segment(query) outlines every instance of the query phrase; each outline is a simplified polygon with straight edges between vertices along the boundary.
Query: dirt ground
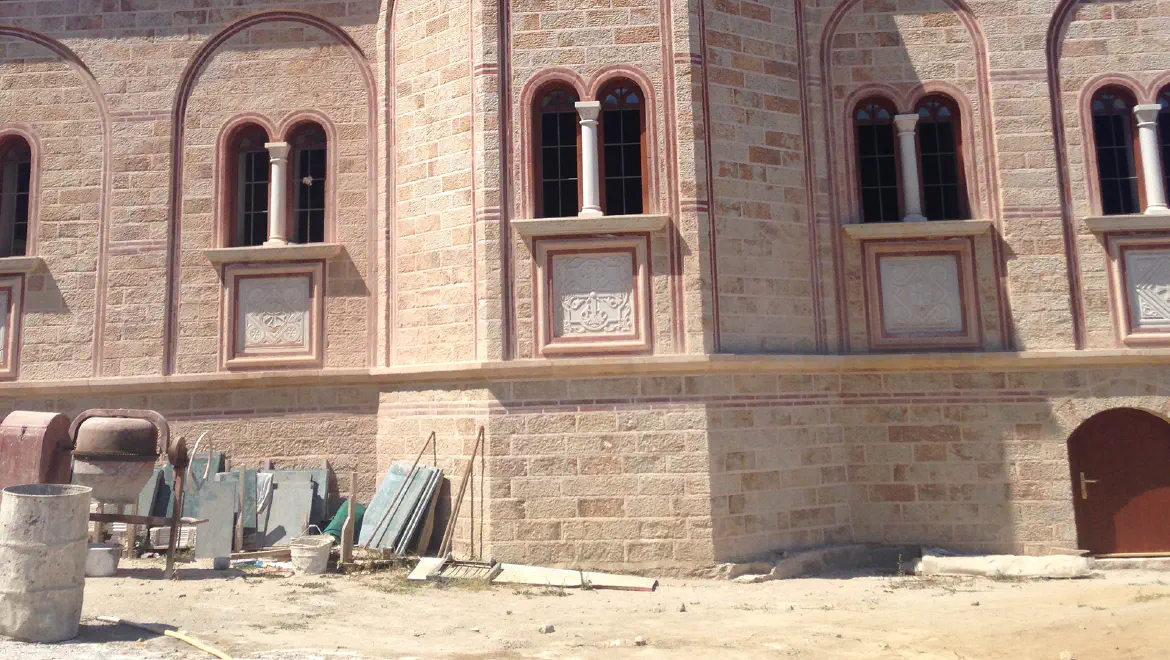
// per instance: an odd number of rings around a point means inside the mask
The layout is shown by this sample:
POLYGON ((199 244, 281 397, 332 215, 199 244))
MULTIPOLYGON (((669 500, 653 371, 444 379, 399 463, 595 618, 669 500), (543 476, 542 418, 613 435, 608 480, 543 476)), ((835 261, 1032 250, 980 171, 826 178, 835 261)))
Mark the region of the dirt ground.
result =
POLYGON ((405 582, 402 570, 355 576, 276 577, 185 567, 176 582, 163 581, 157 560, 126 562, 117 577, 87 580, 81 637, 64 645, 33 645, 0 640, 0 658, 7 660, 192 660, 212 657, 173 640, 93 620, 98 615, 176 626, 242 659, 297 660, 344 658, 540 658, 546 660, 630 658, 767 658, 913 660, 1058 660, 1066 650, 1078 660, 1166 659, 1170 654, 1170 572, 1106 571, 1090 579, 1067 581, 1003 581, 978 578, 925 578, 858 574, 746 584, 706 580, 666 579, 656 592, 418 585, 405 582), (538 632, 543 624, 555 625, 554 633, 538 632))

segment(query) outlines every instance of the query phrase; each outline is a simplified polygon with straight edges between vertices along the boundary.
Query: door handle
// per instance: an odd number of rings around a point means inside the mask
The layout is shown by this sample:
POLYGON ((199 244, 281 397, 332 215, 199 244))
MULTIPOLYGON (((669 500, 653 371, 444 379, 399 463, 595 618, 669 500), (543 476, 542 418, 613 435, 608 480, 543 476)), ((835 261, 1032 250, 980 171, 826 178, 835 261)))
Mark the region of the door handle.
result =
POLYGON ((1088 484, 1093 484, 1098 483, 1099 480, 1091 479, 1087 479, 1084 472, 1080 472, 1080 485, 1082 500, 1088 500, 1088 484))

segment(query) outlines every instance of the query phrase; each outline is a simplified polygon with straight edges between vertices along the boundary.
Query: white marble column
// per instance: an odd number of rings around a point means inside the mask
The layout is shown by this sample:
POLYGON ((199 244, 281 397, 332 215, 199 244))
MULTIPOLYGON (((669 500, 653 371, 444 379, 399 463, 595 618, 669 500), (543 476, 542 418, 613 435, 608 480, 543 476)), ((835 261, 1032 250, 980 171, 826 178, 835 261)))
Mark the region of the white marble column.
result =
POLYGON ((285 226, 287 211, 287 169, 290 144, 286 142, 269 142, 264 145, 270 155, 269 197, 268 218, 268 240, 263 244, 268 245, 286 245, 285 226))
POLYGON ((599 203, 600 196, 599 187, 598 119, 600 111, 600 102, 596 101, 576 102, 575 107, 580 117, 581 139, 581 162, 582 202, 579 217, 595 217, 603 215, 599 203))
POLYGON ((919 222, 928 220, 922 213, 919 174, 919 165, 915 139, 915 128, 919 118, 919 114, 896 115, 894 119, 898 137, 900 154, 901 184, 903 203, 905 210, 904 222, 919 222))
POLYGON ((1159 104, 1135 105, 1134 112, 1137 120, 1138 134, 1142 164, 1142 172, 1147 205, 1144 214, 1170 214, 1167 203, 1157 130, 1157 119, 1161 108, 1159 104))

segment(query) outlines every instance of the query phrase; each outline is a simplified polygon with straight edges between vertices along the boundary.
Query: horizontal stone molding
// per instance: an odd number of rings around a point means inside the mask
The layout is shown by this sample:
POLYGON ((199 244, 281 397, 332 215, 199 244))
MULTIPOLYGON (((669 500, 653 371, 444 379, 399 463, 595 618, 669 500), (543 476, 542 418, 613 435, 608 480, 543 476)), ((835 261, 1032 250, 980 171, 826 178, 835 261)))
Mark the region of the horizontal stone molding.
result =
POLYGON ((36 256, 12 256, 8 257, 0 257, 0 274, 34 273, 45 269, 45 263, 42 257, 36 256))
POLYGON ((339 256, 343 246, 333 243, 311 243, 306 244, 271 245, 206 249, 204 253, 208 261, 217 264, 307 261, 326 260, 339 256))
POLYGON ((949 221, 901 222, 865 223, 843 225, 843 231, 847 236, 856 240, 899 239, 918 239, 948 237, 975 236, 990 231, 993 225, 992 220, 957 220, 949 221))
POLYGON ((379 385, 584 377, 731 374, 852 373, 910 371, 1035 371, 1074 369, 1170 366, 1170 348, 982 353, 916 353, 852 355, 679 355, 535 359, 393 366, 368 369, 283 369, 160 376, 141 376, 0 382, 0 398, 148 392, 267 388, 300 386, 379 385))
POLYGON ((1170 215, 1147 214, 1134 214, 1130 215, 1092 216, 1084 218, 1085 225, 1094 233, 1099 234, 1133 231, 1170 230, 1170 215))
POLYGON ((519 235, 526 237, 610 234, 617 233, 639 233, 659 231, 665 228, 669 220, 669 216, 665 214, 638 214, 636 215, 620 215, 585 217, 572 216, 556 218, 514 219, 511 223, 519 235))

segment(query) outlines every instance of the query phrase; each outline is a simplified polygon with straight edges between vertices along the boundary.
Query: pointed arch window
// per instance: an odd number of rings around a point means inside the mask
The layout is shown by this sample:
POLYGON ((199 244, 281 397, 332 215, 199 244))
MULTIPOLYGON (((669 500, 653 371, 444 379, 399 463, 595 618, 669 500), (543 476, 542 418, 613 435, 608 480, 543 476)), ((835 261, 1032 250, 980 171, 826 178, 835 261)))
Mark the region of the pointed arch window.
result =
POLYGON ((573 216, 579 212, 578 116, 574 104, 579 98, 570 90, 557 88, 550 91, 541 98, 536 116, 536 130, 539 140, 536 149, 536 170, 539 180, 536 188, 538 216, 546 218, 573 216))
POLYGON ((930 220, 952 220, 968 218, 967 201, 965 197, 960 139, 960 114, 954 101, 944 96, 932 95, 924 98, 918 103, 916 110, 920 118, 917 123, 919 152, 922 176, 923 214, 930 220))
POLYGON ((891 222, 900 221, 898 168, 894 121, 895 112, 892 105, 883 99, 870 99, 859 104, 854 113, 855 131, 857 145, 859 180, 862 218, 863 222, 891 222))
POLYGON ((640 214, 644 211, 646 199, 644 183, 646 177, 645 168, 645 101, 642 91, 634 84, 624 81, 607 89, 601 96, 601 123, 603 156, 601 160, 604 212, 608 215, 640 214))
POLYGON ((32 165, 30 145, 21 137, 13 135, 6 138, 0 143, 0 257, 26 255, 29 236, 29 218, 31 171, 32 165))
POLYGON ((288 141, 291 145, 293 174, 292 179, 294 223, 292 229, 292 243, 324 243, 326 230, 327 138, 324 129, 316 123, 308 122, 297 127, 290 135, 288 141))
POLYGON ((227 176, 234 192, 229 211, 234 219, 230 233, 231 245, 237 247, 262 245, 268 239, 268 219, 270 160, 269 152, 265 146, 269 139, 267 132, 258 126, 246 125, 238 129, 231 144, 227 176))
POLYGON ((1134 154, 1133 115, 1134 101, 1121 90, 1109 88, 1098 92, 1091 100, 1091 111, 1102 211, 1104 215, 1131 214, 1140 212, 1138 177, 1134 154))

